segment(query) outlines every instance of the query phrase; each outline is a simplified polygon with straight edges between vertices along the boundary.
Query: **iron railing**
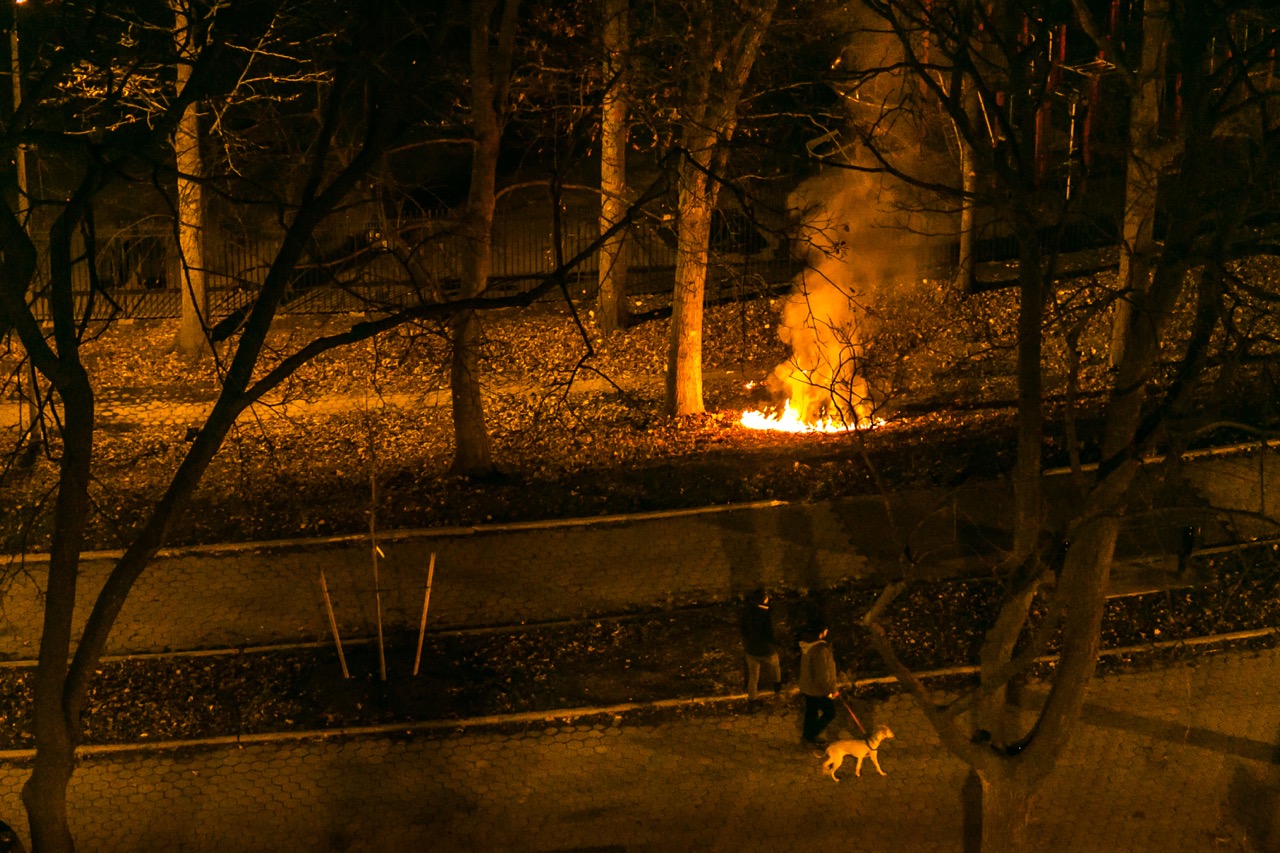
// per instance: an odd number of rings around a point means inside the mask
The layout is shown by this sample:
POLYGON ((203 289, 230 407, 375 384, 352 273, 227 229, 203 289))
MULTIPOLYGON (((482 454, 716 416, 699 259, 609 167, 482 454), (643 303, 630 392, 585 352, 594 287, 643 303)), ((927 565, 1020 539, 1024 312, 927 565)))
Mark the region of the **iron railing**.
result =
MULTIPOLYGON (((320 242, 297 268, 282 310, 291 314, 363 311, 373 305, 448 298, 458 294, 466 243, 456 220, 441 217, 398 223, 394 228, 374 224, 329 245, 320 242)), ((95 267, 91 272, 86 255, 72 269, 73 294, 78 313, 91 308, 95 317, 154 319, 179 316, 184 264, 172 231, 132 229, 99 241, 94 253, 95 267), (99 286, 90 286, 94 274, 99 286)), ((212 322, 251 302, 264 282, 279 240, 211 231, 204 247, 204 266, 212 322)), ((556 267, 556 255, 549 223, 534 217, 508 217, 495 222, 489 294, 515 294, 531 289, 556 267)), ((787 281, 797 272, 786 250, 761 240, 744 253, 727 244, 713 254, 708 286, 709 298, 726 288, 739 289, 747 276, 776 284, 787 281)), ((639 291, 669 290, 676 257, 674 233, 661 225, 645 221, 631 230, 630 267, 639 291)), ((562 257, 569 260, 590 246, 599 235, 596 218, 566 218, 561 228, 562 257)), ((597 275, 595 254, 574 269, 575 284, 590 290, 597 275)), ((38 319, 49 320, 47 293, 38 285, 31 296, 38 319)))
MULTIPOLYGON (((286 313, 317 314, 349 312, 456 297, 460 286, 466 242, 456 219, 438 217, 388 225, 369 225, 337 240, 318 244, 296 269, 282 309, 286 313)), ((180 316, 182 260, 172 231, 132 229, 99 241, 94 257, 98 287, 93 289, 87 259, 74 265, 72 279, 77 313, 91 309, 96 318, 160 319, 180 316)), ((783 241, 729 215, 718 222, 706 288, 708 301, 776 289, 792 280, 801 268, 783 241)), ((203 251, 211 324, 250 303, 264 282, 279 241, 263 235, 238 235, 212 229, 203 251)), ((525 293, 555 268, 557 258, 547 217, 509 215, 495 222, 489 295, 525 293)), ((643 219, 629 231, 631 288, 635 293, 655 293, 671 289, 676 258, 676 236, 668 224, 643 219)), ((562 258, 569 259, 588 248, 599 234, 595 217, 566 217, 561 228, 562 258)), ((1069 225, 1056 246, 1064 252, 1114 241, 1114 235, 1092 222, 1069 225)), ((1016 258, 1016 243, 993 226, 982 228, 976 248, 978 260, 1016 258)), ((935 241, 920 259, 923 267, 954 265, 957 253, 955 241, 935 241)), ((573 285, 590 293, 598 272, 594 254, 573 271, 573 285)), ((32 295, 37 319, 49 320, 48 296, 38 285, 32 295)))

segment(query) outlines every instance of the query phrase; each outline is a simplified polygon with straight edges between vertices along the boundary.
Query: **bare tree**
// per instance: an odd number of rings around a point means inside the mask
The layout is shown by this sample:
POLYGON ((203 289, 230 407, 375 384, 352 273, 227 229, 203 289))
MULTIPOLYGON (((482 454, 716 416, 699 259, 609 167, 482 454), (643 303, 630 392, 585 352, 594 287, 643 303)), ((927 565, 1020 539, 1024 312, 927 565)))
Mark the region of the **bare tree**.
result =
MULTIPOLYGON (((201 140, 199 100, 190 98, 175 131, 174 144, 177 173, 175 207, 180 261, 181 319, 175 346, 179 353, 192 360, 206 352, 209 305, 204 255, 203 159, 200 151, 201 140)), ((176 88, 179 99, 190 80, 193 60, 198 52, 198 23, 180 0, 170 0, 175 18, 174 38, 177 51, 176 88)))
MULTIPOLYGON (((289 226, 227 366, 221 395, 167 488, 98 593, 82 632, 75 634, 79 555, 85 548, 85 529, 93 511, 89 488, 96 440, 94 384, 81 355, 96 330, 95 301, 107 296, 96 289, 85 304, 73 291, 73 271, 78 263, 92 263, 94 210, 137 153, 161 147, 172 138, 195 91, 211 91, 236 60, 228 51, 209 47, 192 60, 188 85, 163 113, 150 113, 148 122, 130 120, 129 87, 137 81, 97 72, 122 58, 103 47, 122 43, 114 23, 93 6, 62 5, 45 46, 43 70, 16 121, 6 122, 7 142, 40 138, 43 150, 64 160, 69 193, 51 218, 47 233, 49 286, 39 297, 46 301, 53 328, 46 334, 27 291, 36 277, 38 251, 12 204, 0 209, 0 244, 3 248, 0 318, 16 333, 35 368, 49 382, 57 419, 57 488, 52 510, 52 542, 35 687, 33 718, 36 752, 31 776, 23 790, 34 850, 55 852, 75 849, 67 821, 66 788, 74 768, 85 699, 110 630, 132 587, 164 539, 238 415, 294 368, 277 369, 277 378, 257 378, 268 329, 305 244, 317 224, 347 196, 376 159, 396 128, 390 80, 358 74, 359 58, 341 66, 308 145, 306 175, 286 211, 289 226), (369 100, 362 145, 350 158, 334 159, 332 146, 338 116, 362 84, 369 100), (66 98, 86 97, 85 79, 95 77, 108 83, 93 93, 92 109, 79 112, 81 125, 66 124, 66 98)), ((377 68, 369 33, 358 26, 337 40, 362 48, 364 59, 377 68)), ((228 14, 218 23, 241 35, 258 24, 254 18, 228 14)), ((319 351, 342 342, 337 339, 318 346, 319 351)))
MULTIPOLYGON (((1103 54, 1109 53, 1122 70, 1122 79, 1131 84, 1129 119, 1129 146, 1126 152, 1125 197, 1121 233, 1119 280, 1125 288, 1145 289, 1150 278, 1152 262, 1156 253, 1155 222, 1159 176, 1175 153, 1160 137, 1160 106, 1168 74, 1164 60, 1169 39, 1168 4, 1162 0, 1146 0, 1141 18, 1141 49, 1137 74, 1128 71, 1116 45, 1104 41, 1103 54)), ((1116 303, 1110 359, 1113 367, 1120 366, 1135 303, 1131 298, 1123 297, 1116 303)))
MULTIPOLYGON (((628 145, 628 116, 627 99, 629 95, 627 68, 629 49, 629 0, 601 0, 605 90, 602 97, 600 136, 600 183, 601 201, 600 228, 603 233, 620 219, 627 206, 626 154, 628 145)), ((598 315, 602 332, 608 333, 626 328, 629 318, 627 302, 628 244, 627 235, 624 231, 605 244, 598 261, 598 315)))
MULTIPOLYGON (((903 664, 880 622, 903 585, 891 585, 864 619, 873 642, 897 677, 916 696, 947 749, 968 763, 981 796, 980 839, 984 851, 1036 849, 1024 832, 1035 796, 1072 734, 1096 665, 1107 588, 1120 526, 1143 454, 1153 449, 1220 374, 1209 352, 1220 347, 1220 364, 1232 363, 1245 342, 1231 332, 1231 304, 1239 305, 1244 293, 1229 294, 1229 280, 1266 306, 1268 297, 1233 277, 1228 262, 1247 246, 1241 226, 1248 212, 1268 202, 1266 176, 1280 154, 1274 83, 1261 72, 1275 36, 1256 37, 1246 46, 1235 35, 1242 21, 1263 14, 1261 7, 1228 12, 1194 3, 1157 3, 1180 37, 1166 46, 1183 72, 1182 113, 1171 132, 1181 156, 1167 168, 1167 232, 1162 243, 1147 243, 1151 284, 1137 285, 1132 263, 1127 284, 1134 311, 1121 329, 1123 347, 1100 410, 1095 469, 1077 471, 1078 504, 1054 508, 1068 520, 1048 528, 1039 485, 1044 424, 1046 308, 1054 293, 1054 253, 1042 251, 1040 228, 1055 223, 1054 185, 1044 180, 1037 128, 1054 75, 1053 39, 1065 23, 1049 9, 1009 3, 941 4, 868 0, 865 5, 899 42, 897 61, 867 72, 904 76, 960 132, 990 193, 978 196, 1009 224, 1018 246, 1018 423, 1013 546, 999 568, 1006 590, 980 649, 980 685, 958 697, 937 698, 903 664), (1059 655, 1046 701, 1029 727, 1020 726, 1008 689, 1055 636, 1059 655), (1195 306, 1185 330, 1172 323, 1184 300, 1195 306), (1039 624, 1028 619, 1036 595, 1048 601, 1039 624)), ((863 142, 878 153, 882 167, 909 179, 914 168, 867 133, 863 142)), ((962 188, 938 186, 937 191, 954 194, 962 188)))
POLYGON ((700 0, 683 6, 688 19, 688 53, 677 116, 679 125, 678 144, 682 157, 678 169, 677 255, 666 376, 666 409, 673 416, 704 412, 702 385, 702 325, 712 219, 720 188, 715 176, 722 173, 727 153, 726 145, 737 127, 739 102, 777 6, 776 0, 751 0, 725 8, 711 0, 700 0))
MULTIPOLYGON (((169 144, 173 159, 161 159, 141 150, 125 170, 139 191, 130 204, 139 220, 157 214, 170 219, 178 248, 180 323, 173 347, 190 360, 209 353, 209 296, 207 290, 208 190, 217 182, 215 196, 226 191, 228 174, 219 175, 209 154, 218 146, 228 153, 246 144, 223 118, 262 103, 278 104, 298 100, 299 92, 324 86, 326 71, 308 65, 303 46, 291 32, 311 11, 305 5, 264 6, 265 21, 253 35, 222 33, 213 21, 226 10, 223 4, 198 0, 168 0, 163 4, 117 5, 98 13, 122 43, 109 61, 84 62, 56 83, 65 100, 84 110, 83 118, 115 127, 147 122, 166 114, 176 100, 188 104, 169 144), (236 59, 236 78, 215 92, 190 90, 193 68, 202 50, 213 47, 236 59), (211 45, 210 37, 234 39, 231 43, 211 45)), ((243 163, 227 162, 230 175, 240 174, 243 163)))
MULTIPOLYGON (((470 105, 473 140, 470 186, 467 201, 465 235, 467 242, 463 274, 463 296, 474 297, 486 290, 490 276, 498 160, 510 86, 519 7, 515 0, 478 0, 473 4, 470 33, 470 105)), ((492 449, 484 417, 479 363, 480 323, 474 313, 462 312, 454 322, 451 373, 455 451, 453 471, 475 476, 493 471, 492 449)))
MULTIPOLYGON (((119 181, 128 181, 138 151, 165 151, 196 92, 216 100, 244 71, 248 57, 229 47, 271 27, 272 12, 255 3, 224 7, 211 26, 207 46, 191 61, 189 82, 167 108, 136 122, 127 87, 137 81, 102 71, 120 67, 127 40, 119 37, 118 20, 99 15, 99 5, 60 4, 41 58, 41 74, 18 116, 8 115, 0 145, 40 139, 43 151, 66 162, 66 191, 40 201, 53 211, 45 235, 50 286, 32 294, 40 254, 36 239, 25 230, 12 196, 0 211, 0 323, 17 335, 35 368, 50 385, 55 418, 57 489, 48 512, 51 543, 32 713, 36 755, 22 795, 35 851, 61 853, 75 849, 67 817, 67 786, 74 771, 86 699, 110 633, 133 588, 175 523, 190 507, 192 495, 240 415, 315 357, 416 321, 451 323, 485 309, 528 306, 556 287, 599 248, 599 240, 566 261, 536 287, 515 296, 385 306, 347 328, 299 341, 280 351, 268 343, 268 335, 318 227, 358 195, 361 183, 376 170, 384 154, 422 116, 403 92, 406 80, 443 78, 448 70, 422 61, 439 55, 440 23, 430 8, 409 14, 402 8, 337 7, 304 22, 319 28, 309 34, 317 62, 329 71, 329 82, 305 103, 277 102, 295 143, 294 168, 248 181, 257 191, 243 198, 228 193, 223 202, 272 207, 283 233, 237 332, 219 356, 221 387, 215 403, 144 519, 127 535, 122 552, 102 586, 91 595, 87 619, 77 612, 80 554, 87 548, 86 529, 96 513, 90 488, 96 448, 111 439, 96 428, 96 384, 83 359, 103 325, 95 306, 107 298, 94 271, 94 212, 119 181), (93 291, 86 296, 73 286, 79 264, 88 265, 93 291), (82 98, 78 124, 67 124, 68 99, 82 98), (47 332, 40 319, 42 302, 53 322, 47 332)), ((655 184, 602 240, 629 226, 639 206, 652 203, 664 188, 655 184)))

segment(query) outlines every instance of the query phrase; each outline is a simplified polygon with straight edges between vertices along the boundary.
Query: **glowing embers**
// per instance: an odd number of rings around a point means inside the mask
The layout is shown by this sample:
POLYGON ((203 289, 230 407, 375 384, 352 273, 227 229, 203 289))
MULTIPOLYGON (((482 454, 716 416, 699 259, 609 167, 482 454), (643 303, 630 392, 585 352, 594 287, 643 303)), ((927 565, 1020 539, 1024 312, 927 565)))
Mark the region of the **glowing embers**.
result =
POLYGON ((747 428, 800 434, 813 433, 835 434, 851 432, 860 429, 865 429, 882 424, 884 420, 877 418, 865 418, 859 423, 847 422, 839 419, 821 418, 811 421, 804 421, 788 399, 782 412, 777 414, 768 414, 760 410, 747 411, 741 417, 739 423, 747 428))

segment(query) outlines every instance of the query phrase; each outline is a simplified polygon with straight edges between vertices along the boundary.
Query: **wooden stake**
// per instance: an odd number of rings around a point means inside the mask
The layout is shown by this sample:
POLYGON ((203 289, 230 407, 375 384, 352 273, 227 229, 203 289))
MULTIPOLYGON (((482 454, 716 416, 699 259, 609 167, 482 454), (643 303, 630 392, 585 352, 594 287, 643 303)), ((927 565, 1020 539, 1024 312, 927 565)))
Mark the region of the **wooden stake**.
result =
POLYGON ((413 676, 418 675, 421 656, 423 648, 429 601, 432 589, 436 554, 432 552, 430 558, 428 576, 423 605, 417 649, 413 670, 413 676))
POLYGON ((320 580, 329 620, 334 638, 344 679, 350 678, 332 604, 323 568, 320 573, 320 580))
MULTIPOLYGON (((376 620, 378 644, 380 678, 384 683, 387 679, 382 614, 382 607, 378 560, 382 552, 376 543, 374 506, 370 508, 370 535, 373 576, 375 588, 376 620)), ((376 507, 376 487, 372 487, 373 497, 376 507)), ((371 470, 371 487, 374 485, 373 474, 371 470)))
MULTIPOLYGON (((382 612, 381 592, 378 560, 382 553, 377 544, 376 535, 376 518, 377 496, 376 486, 377 450, 374 438, 372 416, 369 410, 368 395, 368 384, 365 388, 365 411, 369 442, 370 466, 370 485, 371 493, 369 515, 369 527, 375 599, 380 678, 384 683, 387 679, 382 612)), ((376 348, 373 353, 373 362, 371 370, 371 381, 376 378, 377 364, 376 348)))

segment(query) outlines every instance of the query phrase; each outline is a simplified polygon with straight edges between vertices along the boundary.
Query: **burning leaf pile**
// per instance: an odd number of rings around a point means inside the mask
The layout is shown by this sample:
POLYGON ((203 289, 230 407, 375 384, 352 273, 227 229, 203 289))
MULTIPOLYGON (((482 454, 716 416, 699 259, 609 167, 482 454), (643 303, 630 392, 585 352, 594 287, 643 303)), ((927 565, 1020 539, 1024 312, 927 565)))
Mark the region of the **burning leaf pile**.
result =
MULTIPOLYGON (((771 414, 757 410, 751 410, 744 413, 738 422, 750 429, 804 434, 813 433, 838 434, 866 428, 876 425, 877 421, 867 417, 856 423, 848 423, 827 417, 818 417, 812 420, 803 419, 799 410, 793 407, 791 401, 787 399, 781 412, 776 414, 771 414)), ((879 419, 878 423, 883 423, 883 419, 879 419)))

